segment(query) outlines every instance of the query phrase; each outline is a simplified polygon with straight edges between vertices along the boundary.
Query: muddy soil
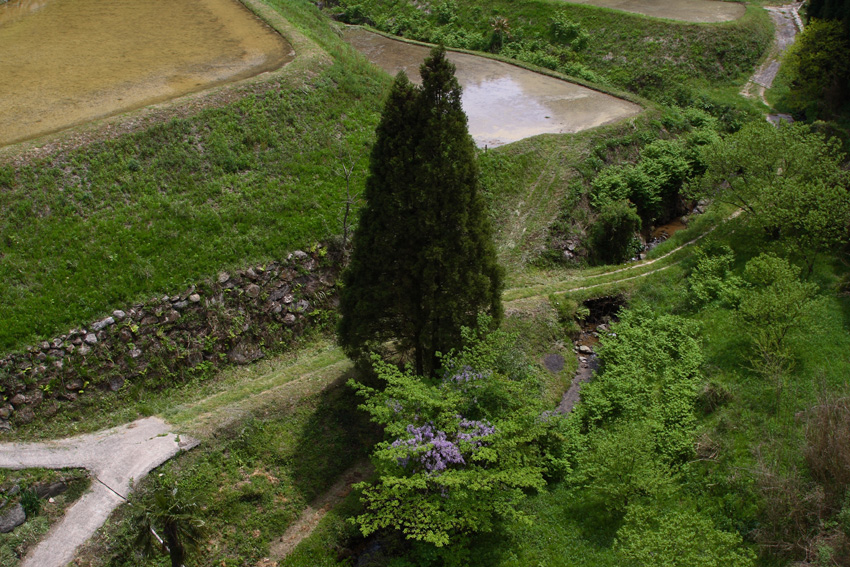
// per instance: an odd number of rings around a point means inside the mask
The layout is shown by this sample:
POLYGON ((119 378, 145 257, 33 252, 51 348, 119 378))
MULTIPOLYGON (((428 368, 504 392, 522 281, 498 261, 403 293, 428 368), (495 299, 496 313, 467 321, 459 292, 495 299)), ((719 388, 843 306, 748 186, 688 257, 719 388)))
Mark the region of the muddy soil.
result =
POLYGON ((106 2, 99 0, 12 0, 0 6, 0 109, 0 146, 28 139, 86 122, 206 89, 213 85, 239 80, 281 67, 295 56, 292 48, 283 38, 236 0, 113 0, 106 2))

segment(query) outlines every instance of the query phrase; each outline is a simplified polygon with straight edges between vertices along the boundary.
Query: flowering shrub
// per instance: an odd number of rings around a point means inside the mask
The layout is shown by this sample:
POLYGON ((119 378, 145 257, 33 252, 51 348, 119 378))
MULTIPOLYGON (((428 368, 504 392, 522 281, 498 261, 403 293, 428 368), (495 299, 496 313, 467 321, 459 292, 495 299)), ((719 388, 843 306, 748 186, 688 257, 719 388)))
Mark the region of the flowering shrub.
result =
POLYGON ((415 471, 422 470, 431 473, 437 473, 446 469, 449 464, 466 465, 460 446, 461 441, 468 454, 480 447, 486 442, 485 438, 495 433, 495 427, 486 421, 467 420, 458 415, 459 421, 458 431, 454 442, 448 439, 444 431, 435 431, 430 423, 419 427, 412 425, 408 425, 406 430, 410 437, 406 439, 397 439, 391 443, 391 447, 405 447, 410 452, 405 456, 397 458, 398 465, 406 467, 412 462, 416 463, 415 471))
POLYGON ((371 456, 377 472, 377 481, 359 485, 366 511, 356 519, 364 536, 383 529, 398 529, 407 538, 444 546, 458 536, 478 531, 490 531, 498 519, 523 517, 516 504, 531 490, 543 489, 546 478, 562 471, 565 461, 558 452, 564 437, 564 420, 558 415, 544 416, 537 379, 529 367, 521 370, 505 354, 505 345, 514 342, 511 336, 497 331, 486 336, 466 335, 469 345, 464 351, 442 358, 443 378, 433 379, 419 377, 376 359, 374 368, 387 385, 382 391, 352 382, 365 401, 360 407, 370 413, 373 420, 385 426, 386 441, 378 444, 371 456))
POLYGON ((405 468, 411 460, 419 464, 417 468, 421 468, 430 473, 435 473, 445 470, 448 464, 457 464, 464 465, 465 462, 457 445, 446 438, 446 433, 442 431, 434 432, 430 423, 420 427, 408 424, 407 431, 412 437, 405 440, 397 439, 390 446, 395 447, 406 447, 410 452, 408 456, 397 458, 398 463, 405 468))

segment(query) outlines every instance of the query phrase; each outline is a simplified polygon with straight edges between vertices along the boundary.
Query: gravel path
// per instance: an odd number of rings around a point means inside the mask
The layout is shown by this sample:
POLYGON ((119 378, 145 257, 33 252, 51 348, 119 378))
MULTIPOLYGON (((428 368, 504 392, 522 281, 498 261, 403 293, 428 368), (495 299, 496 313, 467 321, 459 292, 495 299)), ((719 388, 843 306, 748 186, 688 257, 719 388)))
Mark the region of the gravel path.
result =
POLYGON ((80 467, 89 470, 94 478, 91 489, 68 509, 63 519, 51 529, 48 534, 21 562, 21 567, 62 567, 71 561, 78 546, 86 542, 106 520, 111 512, 124 501, 131 491, 133 482, 146 476, 152 469, 166 461, 182 450, 187 450, 197 445, 195 440, 172 433, 168 424, 159 418, 149 417, 128 424, 91 434, 54 441, 35 443, 0 443, 0 468, 19 469, 35 467, 44 468, 57 468, 80 467))
POLYGON ((746 97, 758 96, 767 105, 764 95, 765 90, 771 88, 780 66, 780 60, 782 56, 795 39, 797 32, 803 29, 803 25, 798 12, 803 3, 794 3, 781 6, 773 6, 764 8, 770 13, 775 25, 775 39, 774 44, 769 55, 752 76, 741 92, 746 97))

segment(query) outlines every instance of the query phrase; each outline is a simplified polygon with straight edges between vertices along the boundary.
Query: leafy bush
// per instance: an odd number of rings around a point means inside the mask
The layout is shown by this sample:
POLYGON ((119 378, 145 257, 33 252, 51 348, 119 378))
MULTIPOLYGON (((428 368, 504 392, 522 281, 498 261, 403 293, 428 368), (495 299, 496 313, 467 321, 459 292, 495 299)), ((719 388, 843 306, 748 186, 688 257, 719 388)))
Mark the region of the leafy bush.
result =
POLYGON ((794 113, 813 120, 821 116, 828 116, 840 110, 850 99, 850 36, 847 32, 846 25, 839 20, 824 20, 812 19, 801 33, 784 58, 784 63, 789 67, 785 71, 791 75, 791 88, 782 102, 794 113))
POLYGON ((443 378, 429 379, 412 375, 375 358, 375 372, 387 384, 383 392, 355 382, 350 383, 365 400, 360 407, 372 415, 372 420, 385 426, 386 441, 377 444, 372 456, 378 477, 375 482, 359 484, 366 511, 355 519, 364 535, 387 528, 399 531, 407 538, 442 547, 469 533, 492 530, 499 518, 525 518, 516 505, 529 492, 545 487, 545 477, 564 471, 562 417, 545 413, 539 398, 539 384, 529 368, 519 369, 505 357, 505 346, 513 342, 511 336, 498 331, 485 336, 464 330, 466 349, 443 359, 443 378))
POLYGON ((847 195, 850 177, 842 165, 846 157, 841 153, 839 140, 829 139, 801 124, 786 125, 777 128, 762 121, 756 121, 746 125, 739 132, 703 147, 703 161, 706 171, 699 184, 694 184, 691 191, 693 197, 713 199, 740 207, 770 238, 787 237, 791 244, 804 250, 816 252, 831 249, 846 241, 847 222, 850 217, 850 199, 847 195))
POLYGON ((369 16, 365 7, 360 4, 345 4, 342 11, 339 15, 340 20, 346 23, 354 25, 361 25, 365 24, 372 25, 374 22, 369 16))
POLYGON ((434 12, 439 23, 443 25, 450 24, 455 24, 457 20, 457 11, 458 7, 455 0, 445 0, 434 7, 434 12))
POLYGON ((677 316, 656 314, 646 308, 633 308, 622 313, 620 321, 612 325, 612 335, 601 338, 600 360, 601 370, 596 379, 582 389, 582 403, 575 411, 585 430, 625 423, 647 422, 655 441, 655 449, 659 455, 672 462, 683 460, 693 453, 694 409, 701 377, 700 368, 704 358, 695 336, 697 329, 692 322, 677 316))
POLYGON ((618 532, 616 546, 624 558, 639 565, 658 567, 752 567, 755 563, 755 554, 742 546, 741 536, 716 529, 710 519, 695 510, 667 505, 662 507, 640 504, 630 506, 623 525, 618 532))
POLYGON ((578 455, 574 474, 570 480, 585 489, 588 496, 600 504, 606 511, 617 516, 622 515, 631 503, 638 499, 659 497, 673 490, 672 476, 666 463, 658 457, 656 450, 655 433, 647 422, 633 423, 629 422, 610 429, 597 429, 589 435, 584 448, 578 455))
POLYGON ((612 202, 627 199, 634 205, 644 225, 649 225, 660 219, 671 216, 677 210, 679 195, 684 183, 693 176, 695 170, 702 169, 701 154, 693 148, 702 143, 707 143, 714 138, 707 134, 708 141, 695 136, 692 142, 695 146, 689 147, 685 142, 666 140, 656 140, 644 147, 637 164, 624 166, 612 166, 601 171, 591 183, 591 203, 599 211, 612 202))
POLYGON ((718 299, 727 303, 735 303, 738 289, 741 281, 730 273, 734 262, 734 254, 728 246, 720 245, 715 248, 704 246, 697 249, 696 256, 696 264, 688 277, 688 286, 691 301, 696 305, 704 305, 718 299))
POLYGON ((639 243, 634 236, 641 229, 641 220, 635 208, 626 200, 615 200, 602 206, 597 219, 590 232, 590 241, 594 257, 602 263, 617 263, 626 260, 639 251, 639 243))
POLYGON ((575 300, 563 295, 553 294, 549 296, 549 302, 553 307, 558 315, 558 319, 562 326, 564 333, 572 338, 576 338, 581 331, 580 321, 586 318, 589 313, 588 308, 575 300))
POLYGON ((568 45, 575 51, 581 51, 586 48, 590 38, 589 34, 577 23, 570 19, 569 14, 566 10, 560 10, 553 15, 551 19, 551 31, 552 35, 555 39, 568 45))
MULTIPOLYGON (((747 262, 744 273, 744 281, 749 285, 741 290, 738 314, 753 345, 753 363, 756 370, 767 377, 778 380, 790 369, 793 362, 793 354, 789 347, 790 339, 806 331, 809 327, 818 285, 812 282, 804 282, 799 279, 800 269, 784 259, 771 254, 762 254, 747 262)), ((777 388, 781 389, 781 383, 777 383, 777 388)))

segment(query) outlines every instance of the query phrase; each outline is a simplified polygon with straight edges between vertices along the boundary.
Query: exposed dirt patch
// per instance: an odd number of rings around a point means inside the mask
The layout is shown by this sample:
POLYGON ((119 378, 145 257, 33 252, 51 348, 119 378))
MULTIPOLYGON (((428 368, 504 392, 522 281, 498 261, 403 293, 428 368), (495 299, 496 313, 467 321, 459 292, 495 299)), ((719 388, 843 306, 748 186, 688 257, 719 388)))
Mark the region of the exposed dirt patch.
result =
POLYGON ((353 485, 364 480, 371 474, 373 469, 368 462, 363 462, 356 465, 344 473, 330 489, 305 509, 300 518, 288 528, 285 534, 271 543, 270 554, 267 565, 276 565, 275 561, 285 558, 304 539, 309 536, 327 512, 340 503, 351 491, 353 485))

